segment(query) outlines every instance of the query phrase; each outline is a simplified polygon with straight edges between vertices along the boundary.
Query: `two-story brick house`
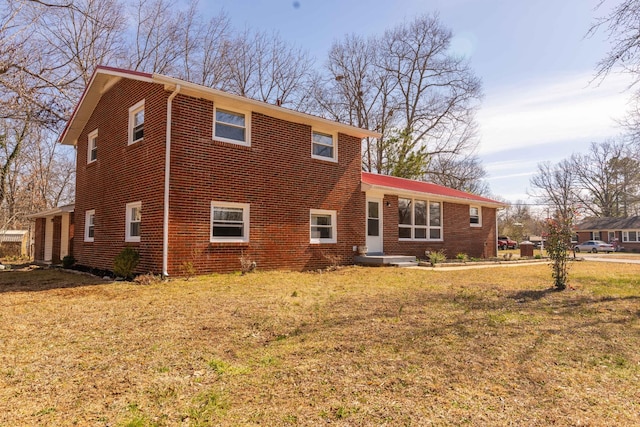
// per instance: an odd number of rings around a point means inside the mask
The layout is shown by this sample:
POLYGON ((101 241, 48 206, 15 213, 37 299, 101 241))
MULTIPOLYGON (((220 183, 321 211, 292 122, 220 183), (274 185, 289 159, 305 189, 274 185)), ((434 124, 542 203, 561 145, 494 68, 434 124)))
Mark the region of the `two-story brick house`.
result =
MULTIPOLYGON (((256 262, 259 268, 304 270, 323 267, 331 263, 353 264, 356 247, 366 245, 370 252, 421 256, 427 248, 487 257, 496 254, 496 209, 503 206, 499 202, 434 185, 361 172, 361 139, 380 136, 373 132, 161 75, 98 67, 60 139, 62 143, 77 147, 76 200, 72 215, 75 234, 68 248, 80 265, 111 270, 115 256, 126 246, 133 246, 142 254, 138 271, 178 275, 187 261, 199 272, 226 272, 240 269, 240 257, 256 262)), ((33 215, 46 236, 45 213, 33 215)))

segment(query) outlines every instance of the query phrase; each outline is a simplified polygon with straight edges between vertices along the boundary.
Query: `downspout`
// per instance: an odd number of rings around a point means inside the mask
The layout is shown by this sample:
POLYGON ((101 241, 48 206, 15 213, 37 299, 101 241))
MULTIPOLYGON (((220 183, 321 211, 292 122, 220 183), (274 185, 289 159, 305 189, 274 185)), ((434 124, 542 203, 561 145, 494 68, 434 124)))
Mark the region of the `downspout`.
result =
POLYGON ((171 132, 172 128, 171 124, 172 114, 172 101, 179 92, 182 86, 178 85, 177 84, 174 90, 169 97, 167 103, 166 137, 165 152, 164 200, 163 225, 163 242, 162 265, 162 273, 163 277, 168 277, 168 255, 169 233, 169 201, 170 179, 170 165, 171 143, 171 132))

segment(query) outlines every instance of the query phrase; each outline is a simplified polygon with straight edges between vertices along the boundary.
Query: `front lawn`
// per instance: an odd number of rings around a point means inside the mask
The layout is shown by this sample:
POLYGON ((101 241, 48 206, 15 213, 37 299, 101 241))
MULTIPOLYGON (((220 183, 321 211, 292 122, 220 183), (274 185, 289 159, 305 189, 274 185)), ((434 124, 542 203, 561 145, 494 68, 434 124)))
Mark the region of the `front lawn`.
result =
POLYGON ((0 272, 0 426, 29 425, 135 426, 158 425, 298 425, 302 426, 457 425, 490 426, 640 425, 640 265, 582 262, 572 267, 569 291, 551 292, 550 266, 544 265, 452 271, 351 267, 328 273, 259 272, 246 275, 217 275, 145 285, 101 280, 57 271, 0 272))

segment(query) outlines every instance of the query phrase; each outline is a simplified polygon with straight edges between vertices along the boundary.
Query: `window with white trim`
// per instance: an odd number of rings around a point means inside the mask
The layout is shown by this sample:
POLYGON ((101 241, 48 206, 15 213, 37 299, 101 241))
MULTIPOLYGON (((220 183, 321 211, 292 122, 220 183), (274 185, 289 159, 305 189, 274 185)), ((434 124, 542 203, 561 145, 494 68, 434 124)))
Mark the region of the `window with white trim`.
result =
POLYGON ((229 243, 233 242, 240 243, 249 242, 250 204, 219 202, 211 201, 211 223, 210 227, 211 231, 210 238, 210 242, 225 242, 229 243))
POLYGON ((145 100, 142 100, 133 106, 129 108, 129 120, 128 143, 129 145, 137 142, 143 140, 144 136, 144 119, 145 113, 144 108, 145 100))
POLYGON ((213 138, 222 141, 241 145, 250 146, 250 114, 245 112, 230 110, 216 107, 214 110, 214 123, 213 138))
POLYGON ((84 242, 94 242, 95 226, 95 210, 87 210, 85 213, 85 225, 84 242))
POLYGON ((591 240, 601 240, 601 236, 600 231, 595 231, 591 232, 591 240))
POLYGON ((310 243, 318 244, 323 243, 337 243, 337 230, 336 211, 332 210, 328 210, 310 209, 310 243))
POLYGON ((399 240, 442 240, 442 208, 440 202, 432 202, 425 200, 405 198, 398 198, 398 232, 399 240))
POLYGON ((482 225, 481 218, 481 208, 477 206, 470 206, 469 210, 470 212, 470 226, 475 227, 479 227, 482 225))
POLYGON ((336 136, 332 134, 315 131, 312 131, 312 157, 317 159, 337 161, 336 140, 336 136))
POLYGON ((88 134, 88 138, 87 159, 87 163, 91 163, 97 160, 97 147, 98 129, 97 129, 88 134))
POLYGON ((622 234, 622 241, 625 242, 640 242, 640 230, 630 230, 628 231, 623 231, 622 234))
POLYGON ((126 221, 125 242, 140 242, 141 234, 141 203, 139 200, 138 202, 134 202, 126 204, 126 221))

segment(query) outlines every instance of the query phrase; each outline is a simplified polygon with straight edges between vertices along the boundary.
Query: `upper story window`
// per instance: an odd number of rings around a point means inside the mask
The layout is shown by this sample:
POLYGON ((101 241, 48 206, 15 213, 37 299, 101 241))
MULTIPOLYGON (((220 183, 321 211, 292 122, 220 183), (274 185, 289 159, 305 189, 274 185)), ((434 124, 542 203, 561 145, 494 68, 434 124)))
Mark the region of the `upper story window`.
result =
POLYGON ((442 211, 440 202, 431 202, 423 200, 404 198, 398 198, 398 208, 399 240, 442 240, 442 211))
POLYGON ((310 212, 310 243, 337 243, 337 232, 336 211, 332 210, 322 210, 312 209, 310 212))
POLYGON ((141 232, 141 202, 133 202, 126 205, 126 221, 125 242, 140 242, 141 232))
POLYGON ((93 162, 97 159, 97 145, 98 131, 97 129, 88 134, 87 164, 93 162))
POLYGON ((336 151, 335 136, 331 134, 314 131, 312 133, 312 157, 314 158, 326 160, 337 161, 336 151))
POLYGON ((95 210, 88 210, 85 214, 85 225, 84 242, 94 242, 95 224, 95 210))
POLYGON ((470 214, 470 226, 480 227, 482 225, 481 218, 481 208, 476 206, 470 206, 469 210, 470 214))
POLYGON ((249 114, 242 112, 223 109, 215 108, 214 113, 214 139, 241 145, 250 146, 250 137, 249 114))
POLYGON ((211 202, 211 229, 210 242, 233 242, 240 243, 249 241, 249 229, 250 209, 249 204, 218 202, 211 202))
POLYGON ((144 136, 144 115, 145 117, 144 105, 145 101, 143 100, 132 106, 129 110, 129 136, 128 143, 132 144, 142 140, 144 136))

